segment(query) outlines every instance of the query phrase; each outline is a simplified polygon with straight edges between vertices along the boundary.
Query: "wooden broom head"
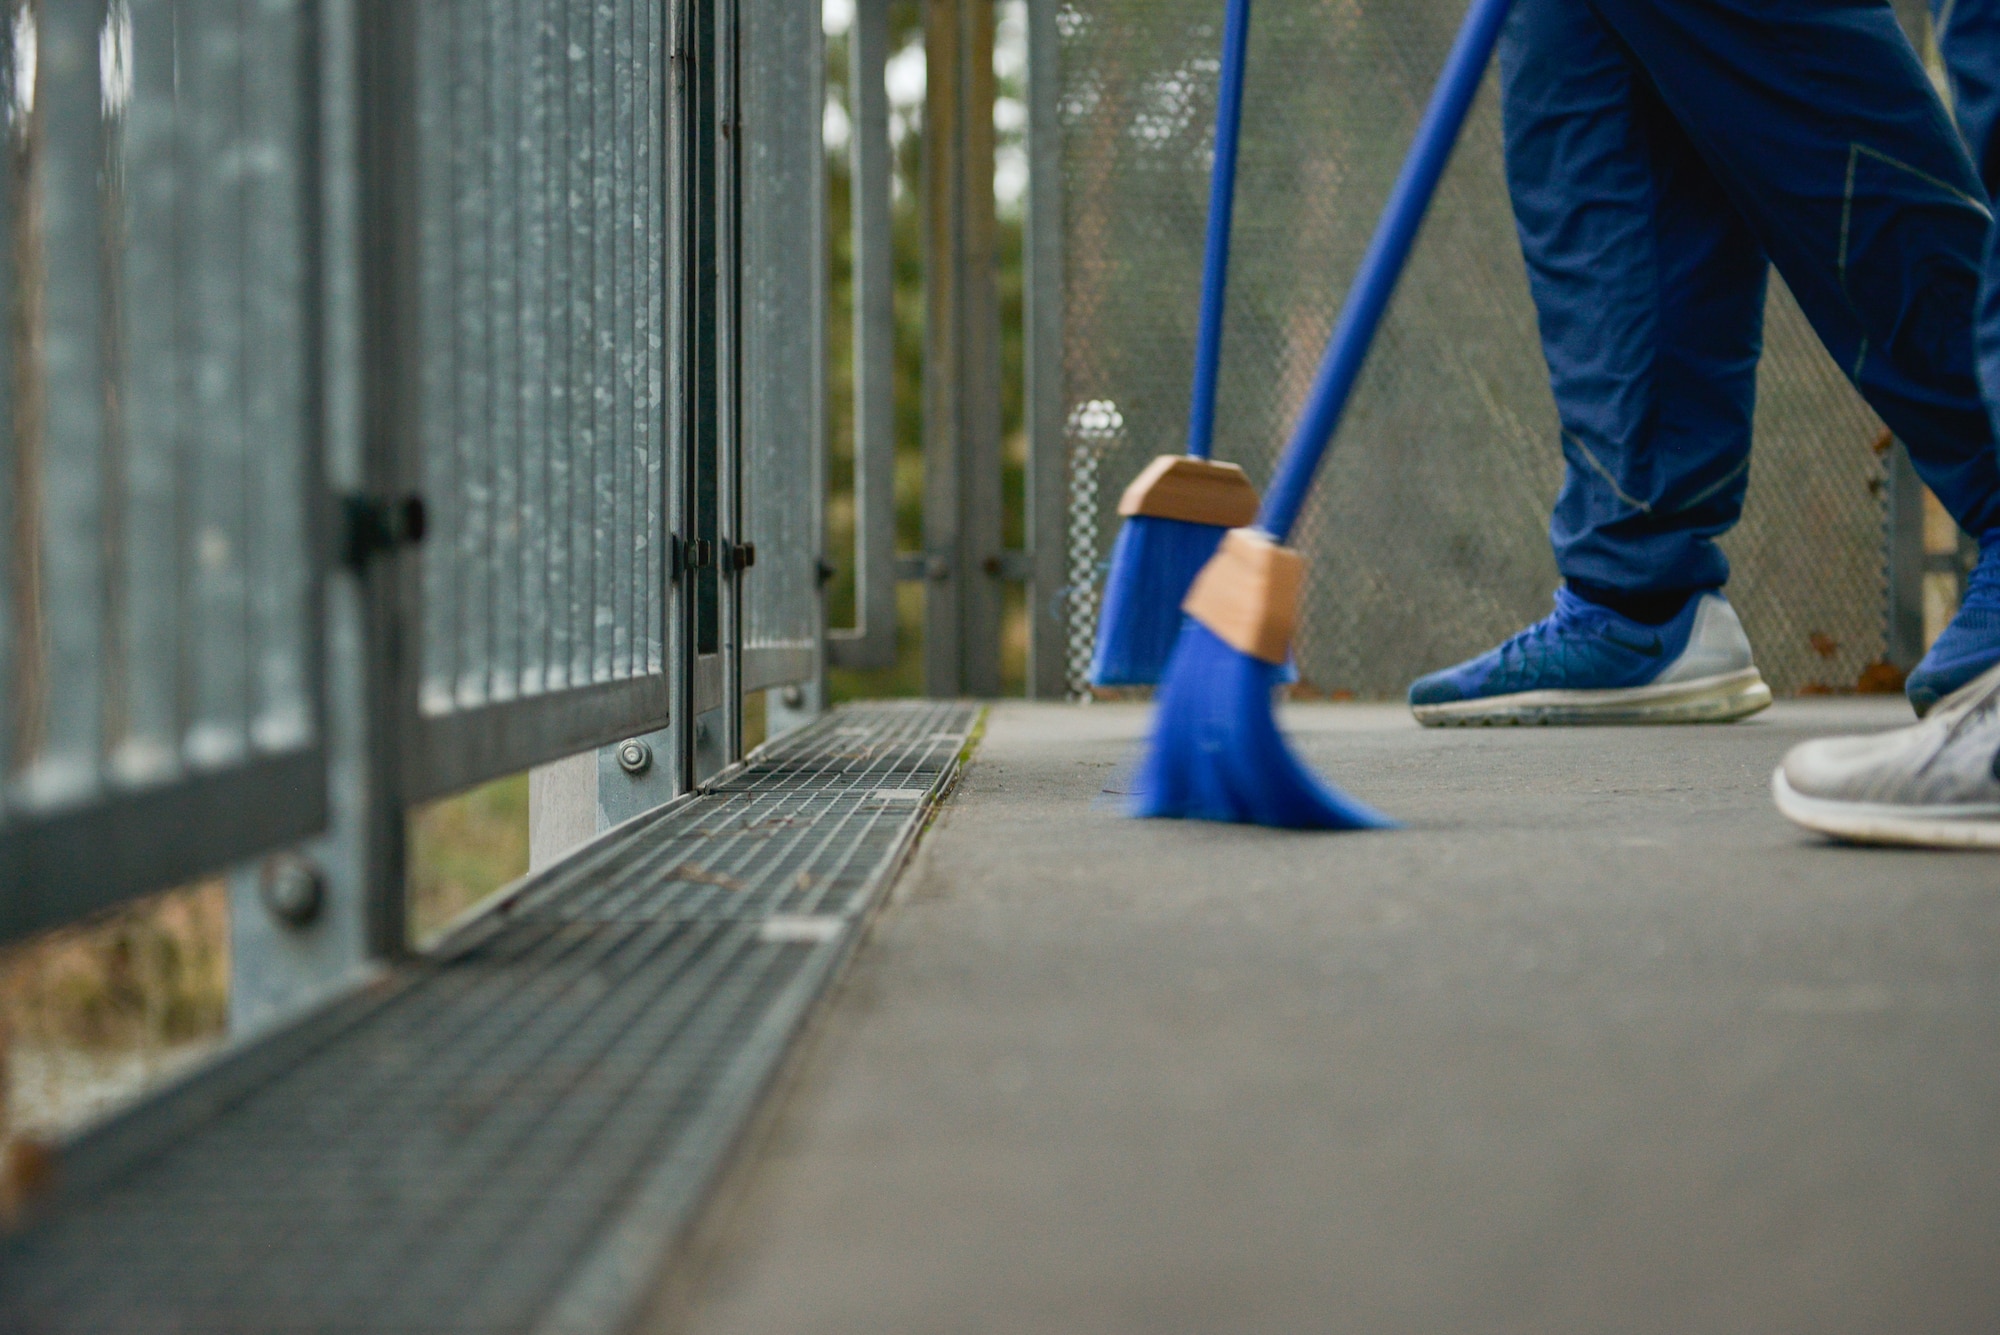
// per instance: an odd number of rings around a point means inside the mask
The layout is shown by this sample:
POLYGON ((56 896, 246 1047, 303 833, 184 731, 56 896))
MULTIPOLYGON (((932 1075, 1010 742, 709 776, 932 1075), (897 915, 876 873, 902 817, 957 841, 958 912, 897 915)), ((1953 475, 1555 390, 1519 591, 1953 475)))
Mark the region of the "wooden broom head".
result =
POLYGON ((1237 528, 1226 534, 1215 555, 1198 575, 1182 607, 1232 648, 1272 665, 1285 663, 1296 628, 1305 567, 1300 554, 1251 529, 1237 528))
POLYGON ((1182 454, 1157 457, 1124 491, 1118 509, 1120 516, 1163 518, 1233 529, 1251 524, 1257 516, 1260 499, 1241 468, 1233 464, 1203 460, 1182 454))

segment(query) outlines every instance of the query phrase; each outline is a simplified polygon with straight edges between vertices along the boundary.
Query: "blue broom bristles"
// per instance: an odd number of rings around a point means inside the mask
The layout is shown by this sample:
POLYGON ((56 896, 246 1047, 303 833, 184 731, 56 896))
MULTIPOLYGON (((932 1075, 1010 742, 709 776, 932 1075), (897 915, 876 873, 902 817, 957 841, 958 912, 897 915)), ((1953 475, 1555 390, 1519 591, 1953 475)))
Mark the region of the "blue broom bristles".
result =
POLYGON ((1272 697, 1286 670, 1236 650, 1199 622, 1186 617, 1164 677, 1149 750, 1136 782, 1132 810, 1134 816, 1195 819, 1311 830, 1397 829, 1392 819, 1324 784, 1287 746, 1277 726, 1272 697))
POLYGON ((1219 526, 1148 516, 1132 516, 1124 522, 1112 552, 1091 675, 1093 686, 1152 686, 1160 681, 1182 626, 1181 605, 1200 570, 1215 553, 1226 530, 1219 526))

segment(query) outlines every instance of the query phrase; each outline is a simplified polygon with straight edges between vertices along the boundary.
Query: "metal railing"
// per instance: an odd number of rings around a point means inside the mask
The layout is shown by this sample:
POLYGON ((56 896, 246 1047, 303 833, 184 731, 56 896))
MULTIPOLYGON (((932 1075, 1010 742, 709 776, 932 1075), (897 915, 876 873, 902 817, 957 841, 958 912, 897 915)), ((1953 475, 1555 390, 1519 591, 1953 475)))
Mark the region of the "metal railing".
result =
POLYGON ((0 682, 0 942, 288 845, 284 861, 238 877, 238 983, 271 1016, 350 978, 361 959, 404 949, 403 816, 412 803, 638 733, 670 737, 657 769, 665 796, 696 783, 695 716, 722 707, 721 762, 740 754, 742 692, 817 681, 821 663, 820 35, 816 12, 781 0, 317 0, 5 0, 0 28, 6 143, 0 158, 0 296, 9 366, 0 379, 0 682))

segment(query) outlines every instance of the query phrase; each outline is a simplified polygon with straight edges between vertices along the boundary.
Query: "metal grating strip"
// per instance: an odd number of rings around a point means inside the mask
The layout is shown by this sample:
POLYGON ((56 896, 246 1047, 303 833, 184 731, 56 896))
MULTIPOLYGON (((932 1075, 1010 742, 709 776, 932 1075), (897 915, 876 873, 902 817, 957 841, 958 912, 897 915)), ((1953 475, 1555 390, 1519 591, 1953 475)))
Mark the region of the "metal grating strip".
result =
MULTIPOLYGON (((479 1332, 617 1329, 693 1209, 798 1024, 854 943, 855 932, 956 770, 978 711, 974 706, 914 703, 851 707, 768 747, 711 791, 635 823, 527 884, 432 956, 403 970, 254 1083, 214 1072, 163 1098, 185 1101, 209 1080, 214 1107, 186 1132, 118 1167, 90 1161, 133 1139, 114 1124, 65 1154, 78 1186, 37 1228, 0 1248, 0 1329, 30 1332, 479 1332)), ((139 1123, 160 1109, 143 1105, 120 1120, 139 1123)))

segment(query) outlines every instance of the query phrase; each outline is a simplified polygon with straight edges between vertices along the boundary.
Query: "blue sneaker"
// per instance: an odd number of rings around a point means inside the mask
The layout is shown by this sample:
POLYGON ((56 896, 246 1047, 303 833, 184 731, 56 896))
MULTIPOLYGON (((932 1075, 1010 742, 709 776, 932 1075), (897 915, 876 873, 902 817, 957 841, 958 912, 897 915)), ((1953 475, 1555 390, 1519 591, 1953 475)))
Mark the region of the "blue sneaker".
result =
POLYGON ((1565 588, 1557 589, 1554 613, 1478 658, 1417 680, 1408 693, 1414 715, 1425 726, 1700 723, 1734 721, 1769 707, 1773 696, 1752 662, 1750 646, 1735 611, 1718 591, 1696 595, 1671 622, 1653 627, 1584 600, 1565 588))
POLYGON ((1957 614, 1906 680, 1906 694, 1919 718, 1926 716, 1933 706, 2000 662, 2000 530, 1983 536, 1978 564, 1968 577, 1957 614))

